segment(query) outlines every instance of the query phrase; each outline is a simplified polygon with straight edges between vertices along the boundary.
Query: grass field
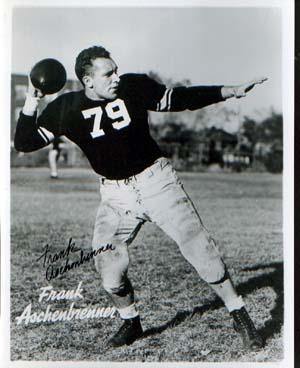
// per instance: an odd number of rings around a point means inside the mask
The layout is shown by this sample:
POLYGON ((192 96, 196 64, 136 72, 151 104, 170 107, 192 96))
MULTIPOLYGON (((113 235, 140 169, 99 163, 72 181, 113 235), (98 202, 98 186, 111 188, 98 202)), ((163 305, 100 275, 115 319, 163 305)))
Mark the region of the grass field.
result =
MULTIPOLYGON (((196 361, 203 362, 252 361, 277 361, 283 358, 282 328, 283 324, 282 196, 281 176, 266 174, 180 174, 182 179, 204 222, 215 238, 239 292, 244 296, 249 312, 266 341, 266 347, 259 352, 251 353, 242 351, 239 336, 233 331, 231 318, 220 302, 181 255, 176 245, 151 223, 145 225, 131 246, 131 266, 129 274, 135 289, 145 335, 131 346, 108 350, 105 344, 106 340, 121 324, 118 318, 92 319, 64 322, 17 325, 15 318, 20 315, 28 304, 32 302, 32 311, 44 311, 50 302, 38 302, 40 288, 48 285, 42 262, 37 260, 47 242, 57 252, 65 248, 70 237, 85 251, 89 251, 95 216, 99 200, 97 177, 88 169, 63 169, 59 180, 49 180, 47 169, 13 169, 12 173, 11 234, 11 360, 156 361, 196 361)), ((92 261, 49 282, 55 290, 74 289, 82 281, 84 299, 74 303, 78 309, 90 305, 111 306, 101 287, 94 265, 92 261)), ((58 301, 50 303, 52 310, 69 307, 70 301, 58 301)))

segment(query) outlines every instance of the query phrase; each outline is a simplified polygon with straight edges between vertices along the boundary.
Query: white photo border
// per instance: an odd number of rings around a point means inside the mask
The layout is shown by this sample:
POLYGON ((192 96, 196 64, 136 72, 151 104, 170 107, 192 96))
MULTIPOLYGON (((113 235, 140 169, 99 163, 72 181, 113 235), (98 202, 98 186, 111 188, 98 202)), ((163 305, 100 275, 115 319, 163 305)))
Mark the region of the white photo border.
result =
MULTIPOLYGON (((294 118, 293 114, 294 108, 294 95, 293 91, 294 79, 294 9, 293 2, 282 0, 268 0, 260 1, 256 0, 244 1, 240 0, 232 1, 223 0, 189 1, 127 1, 89 1, 84 1, 84 7, 105 6, 119 6, 138 7, 142 6, 171 7, 201 6, 208 7, 280 7, 282 11, 282 32, 283 38, 282 57, 283 113, 285 125, 284 130, 283 212, 284 218, 284 288, 285 292, 284 313, 284 358, 281 362, 273 363, 224 363, 143 363, 143 367, 228 367, 232 368, 237 367, 291 367, 293 363, 294 352, 293 337, 294 320, 293 313, 294 297, 293 293, 294 287, 293 236, 294 232, 293 219, 294 190, 293 186, 294 178, 294 118)), ((118 367, 124 366, 139 367, 141 362, 126 362, 121 363, 111 362, 44 362, 24 361, 14 362, 10 361, 10 313, 10 177, 10 129, 9 125, 10 117, 10 91, 12 24, 11 20, 13 7, 29 7, 33 6, 44 7, 83 7, 83 2, 75 0, 62 2, 58 0, 47 1, 19 0, 5 0, 1 6, 1 43, 4 54, 1 58, 1 80, 3 81, 0 92, 1 109, 5 116, 1 125, 1 252, 1 345, 2 367, 58 367, 105 367, 109 366, 118 367)))

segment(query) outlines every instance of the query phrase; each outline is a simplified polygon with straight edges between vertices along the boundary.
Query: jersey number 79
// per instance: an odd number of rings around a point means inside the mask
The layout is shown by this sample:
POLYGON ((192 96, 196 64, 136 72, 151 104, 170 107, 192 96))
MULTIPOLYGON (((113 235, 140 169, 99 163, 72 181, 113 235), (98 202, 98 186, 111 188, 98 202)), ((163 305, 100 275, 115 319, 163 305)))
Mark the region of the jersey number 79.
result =
MULTIPOLYGON (((110 119, 114 120, 119 119, 115 122, 111 125, 116 129, 119 130, 129 125, 131 121, 130 117, 125 104, 123 100, 117 99, 105 105, 105 110, 107 115, 110 119)), ((102 107, 98 106, 93 108, 81 111, 85 119, 90 119, 94 114, 94 118, 93 131, 90 133, 93 139, 105 135, 105 132, 100 128, 103 111, 102 107)))

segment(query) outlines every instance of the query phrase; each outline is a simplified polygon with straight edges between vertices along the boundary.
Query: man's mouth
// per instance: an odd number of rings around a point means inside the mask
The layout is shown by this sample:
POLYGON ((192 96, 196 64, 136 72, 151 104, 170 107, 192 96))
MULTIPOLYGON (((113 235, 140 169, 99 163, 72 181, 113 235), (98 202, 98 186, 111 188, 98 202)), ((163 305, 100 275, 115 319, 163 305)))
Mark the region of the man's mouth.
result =
POLYGON ((118 88, 118 86, 114 86, 112 87, 111 88, 112 93, 113 92, 117 92, 118 88))

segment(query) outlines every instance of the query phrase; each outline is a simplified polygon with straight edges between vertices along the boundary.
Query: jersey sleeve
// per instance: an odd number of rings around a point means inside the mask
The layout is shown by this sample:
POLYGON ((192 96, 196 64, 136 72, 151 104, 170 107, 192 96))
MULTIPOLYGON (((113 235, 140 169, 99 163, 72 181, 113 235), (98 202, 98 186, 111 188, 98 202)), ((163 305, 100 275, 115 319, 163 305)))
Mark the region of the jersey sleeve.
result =
POLYGON ((38 116, 37 123, 38 129, 40 132, 46 134, 44 135, 52 140, 54 137, 58 137, 64 134, 65 128, 64 130, 65 111, 66 111, 65 107, 66 105, 64 101, 64 96, 62 95, 57 98, 48 104, 39 117, 38 116))
POLYGON ((49 139, 45 139, 38 129, 36 122, 37 118, 36 113, 32 116, 25 115, 21 112, 18 120, 14 137, 14 146, 17 151, 24 152, 31 152, 39 149, 45 146, 50 143, 49 139))
POLYGON ((163 84, 159 83, 145 74, 137 76, 137 84, 139 91, 139 93, 143 98, 144 104, 148 110, 163 112, 170 111, 196 110, 204 107, 224 100, 221 93, 222 86, 206 86, 180 87, 168 88, 163 84))
POLYGON ((156 105, 151 106, 150 110, 162 112, 170 111, 173 112, 178 112, 186 110, 193 110, 200 109, 206 106, 219 102, 224 101, 224 98, 222 97, 221 90, 222 86, 195 86, 193 87, 183 87, 165 88, 163 94, 161 95, 158 94, 159 97, 156 101, 156 105))
POLYGON ((224 86, 194 86, 192 87, 177 87, 170 90, 169 94, 167 106, 161 106, 165 109, 158 111, 172 111, 195 110, 200 109, 206 106, 226 100, 222 97, 221 88, 224 86), (164 110, 167 108, 169 110, 164 110))
POLYGON ((221 93, 221 88, 224 86, 206 86, 180 87, 168 88, 163 84, 156 81, 145 74, 126 74, 121 77, 122 82, 126 85, 126 89, 127 93, 132 95, 136 94, 141 98, 143 105, 148 110, 163 112, 171 111, 176 112, 187 110, 195 110, 224 100, 221 93))
POLYGON ((36 113, 32 116, 25 115, 21 111, 17 124, 14 140, 14 145, 17 151, 26 152, 31 152, 39 149, 51 143, 55 137, 63 135, 63 117, 64 113, 63 106, 63 102, 61 98, 58 98, 47 105, 47 106, 38 118, 36 113))

